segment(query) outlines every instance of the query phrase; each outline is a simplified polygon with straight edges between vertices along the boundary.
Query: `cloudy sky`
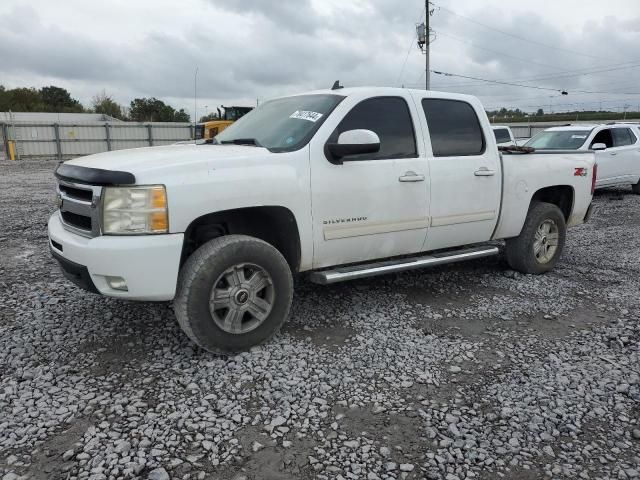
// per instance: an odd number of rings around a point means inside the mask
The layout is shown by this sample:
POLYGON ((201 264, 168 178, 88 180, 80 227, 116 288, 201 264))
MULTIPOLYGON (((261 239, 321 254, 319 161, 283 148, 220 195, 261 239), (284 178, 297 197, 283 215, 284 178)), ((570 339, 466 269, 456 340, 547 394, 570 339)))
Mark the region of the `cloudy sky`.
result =
MULTIPOLYGON (((415 45, 415 26, 424 11, 423 0, 115 0, 94 3, 84 0, 4 0, 0 1, 0 83, 7 87, 61 85, 88 106, 93 95, 104 90, 125 105, 136 96, 154 96, 193 113, 194 73, 198 67, 198 116, 220 104, 251 104, 270 97, 330 86, 337 79, 347 86, 371 85, 424 87, 424 59, 415 45)), ((640 109, 640 0, 610 0, 603 2, 581 0, 434 0, 432 25, 436 38, 432 45, 432 70, 535 87, 539 89, 485 83, 479 80, 432 75, 432 89, 477 94, 488 108, 506 106, 534 110, 539 107, 556 111, 601 108, 640 109), (569 95, 561 97, 557 90, 568 90, 569 95)))

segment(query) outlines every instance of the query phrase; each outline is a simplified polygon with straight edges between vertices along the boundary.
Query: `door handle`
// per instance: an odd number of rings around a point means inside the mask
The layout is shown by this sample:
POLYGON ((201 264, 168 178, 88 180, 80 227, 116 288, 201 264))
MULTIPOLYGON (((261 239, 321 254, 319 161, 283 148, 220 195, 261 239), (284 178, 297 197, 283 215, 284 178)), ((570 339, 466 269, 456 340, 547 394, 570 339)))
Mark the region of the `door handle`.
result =
POLYGON ((403 175, 399 177, 399 181, 402 182, 421 182, 425 180, 425 176, 420 174, 418 174, 412 171, 407 171, 403 175))
POLYGON ((613 156, 617 155, 617 152, 609 152, 610 155, 613 156))
POLYGON ((491 170, 486 167, 481 167, 473 173, 476 176, 494 176, 496 171, 492 170, 491 170))

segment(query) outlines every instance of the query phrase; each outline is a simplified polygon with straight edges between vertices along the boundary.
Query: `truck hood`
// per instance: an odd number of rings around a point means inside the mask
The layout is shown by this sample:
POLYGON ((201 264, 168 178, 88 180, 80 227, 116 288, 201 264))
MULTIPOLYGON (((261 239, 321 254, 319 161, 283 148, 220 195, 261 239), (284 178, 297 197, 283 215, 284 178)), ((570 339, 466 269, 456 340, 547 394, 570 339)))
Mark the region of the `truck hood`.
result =
POLYGON ((138 183, 144 178, 149 178, 155 172, 164 171, 183 170, 187 167, 201 167, 221 166, 227 163, 232 164, 242 163, 241 160, 248 160, 273 155, 268 149, 254 146, 220 145, 203 145, 189 144, 187 145, 174 145, 121 150, 103 153, 82 157, 65 162, 65 164, 106 170, 130 172, 135 175, 138 183))

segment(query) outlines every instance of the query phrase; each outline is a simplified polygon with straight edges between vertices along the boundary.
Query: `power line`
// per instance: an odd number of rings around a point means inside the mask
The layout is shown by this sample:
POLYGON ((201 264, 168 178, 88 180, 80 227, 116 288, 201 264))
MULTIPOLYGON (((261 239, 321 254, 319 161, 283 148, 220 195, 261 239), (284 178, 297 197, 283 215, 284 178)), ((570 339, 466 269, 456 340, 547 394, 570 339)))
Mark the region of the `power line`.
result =
MULTIPOLYGON (((593 105, 613 103, 632 101, 632 99, 613 99, 598 101, 600 100, 585 102, 567 103, 553 104, 554 108, 557 107, 566 107, 584 105, 593 105)), ((537 108, 541 106, 541 104, 534 105, 520 105, 519 108, 537 108)), ((500 108, 498 107, 486 107, 487 109, 496 108, 500 108)))
POLYGON ((594 56, 585 53, 550 45, 534 40, 510 33, 485 24, 471 18, 459 14, 445 7, 438 5, 440 9, 445 11, 452 15, 462 18, 470 22, 491 30, 495 31, 504 35, 547 48, 570 53, 576 55, 597 59, 605 59, 602 57, 594 56))
MULTIPOLYGON (((619 64, 614 64, 609 66, 597 67, 591 67, 574 70, 566 70, 560 75, 551 75, 547 74, 516 79, 502 79, 501 81, 507 82, 511 81, 515 82, 526 81, 551 80, 576 77, 621 70, 640 67, 640 63, 635 63, 639 60, 635 60, 619 64)), ((453 87, 460 87, 477 86, 482 84, 473 83, 471 84, 466 84, 450 85, 453 87)), ((445 88, 450 86, 446 85, 444 86, 440 86, 445 88)))
MULTIPOLYGON (((400 81, 403 74, 409 57, 412 50, 414 46, 415 40, 417 36, 417 30, 412 37, 407 52, 403 65, 398 76, 398 78, 396 82, 396 85, 400 85, 400 81)), ((419 18, 420 18, 424 15, 425 9, 424 7, 421 11, 419 18)))
POLYGON ((430 70, 432 73, 449 77, 456 77, 468 79, 477 80, 489 83, 504 85, 514 86, 533 89, 550 91, 557 92, 562 92, 562 89, 535 86, 506 82, 494 80, 484 79, 477 77, 468 76, 433 70, 430 70))

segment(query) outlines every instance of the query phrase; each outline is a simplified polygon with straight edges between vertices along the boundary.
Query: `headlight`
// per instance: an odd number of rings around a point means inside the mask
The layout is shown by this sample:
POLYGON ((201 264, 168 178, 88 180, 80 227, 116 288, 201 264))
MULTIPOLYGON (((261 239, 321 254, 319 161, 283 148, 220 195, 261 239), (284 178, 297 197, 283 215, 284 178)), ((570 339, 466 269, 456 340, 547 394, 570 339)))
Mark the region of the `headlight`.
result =
POLYGON ((168 233, 168 219, 166 191, 164 186, 159 185, 155 186, 125 187, 106 187, 103 196, 103 222, 102 229, 104 234, 122 235, 135 234, 153 234, 168 233))

